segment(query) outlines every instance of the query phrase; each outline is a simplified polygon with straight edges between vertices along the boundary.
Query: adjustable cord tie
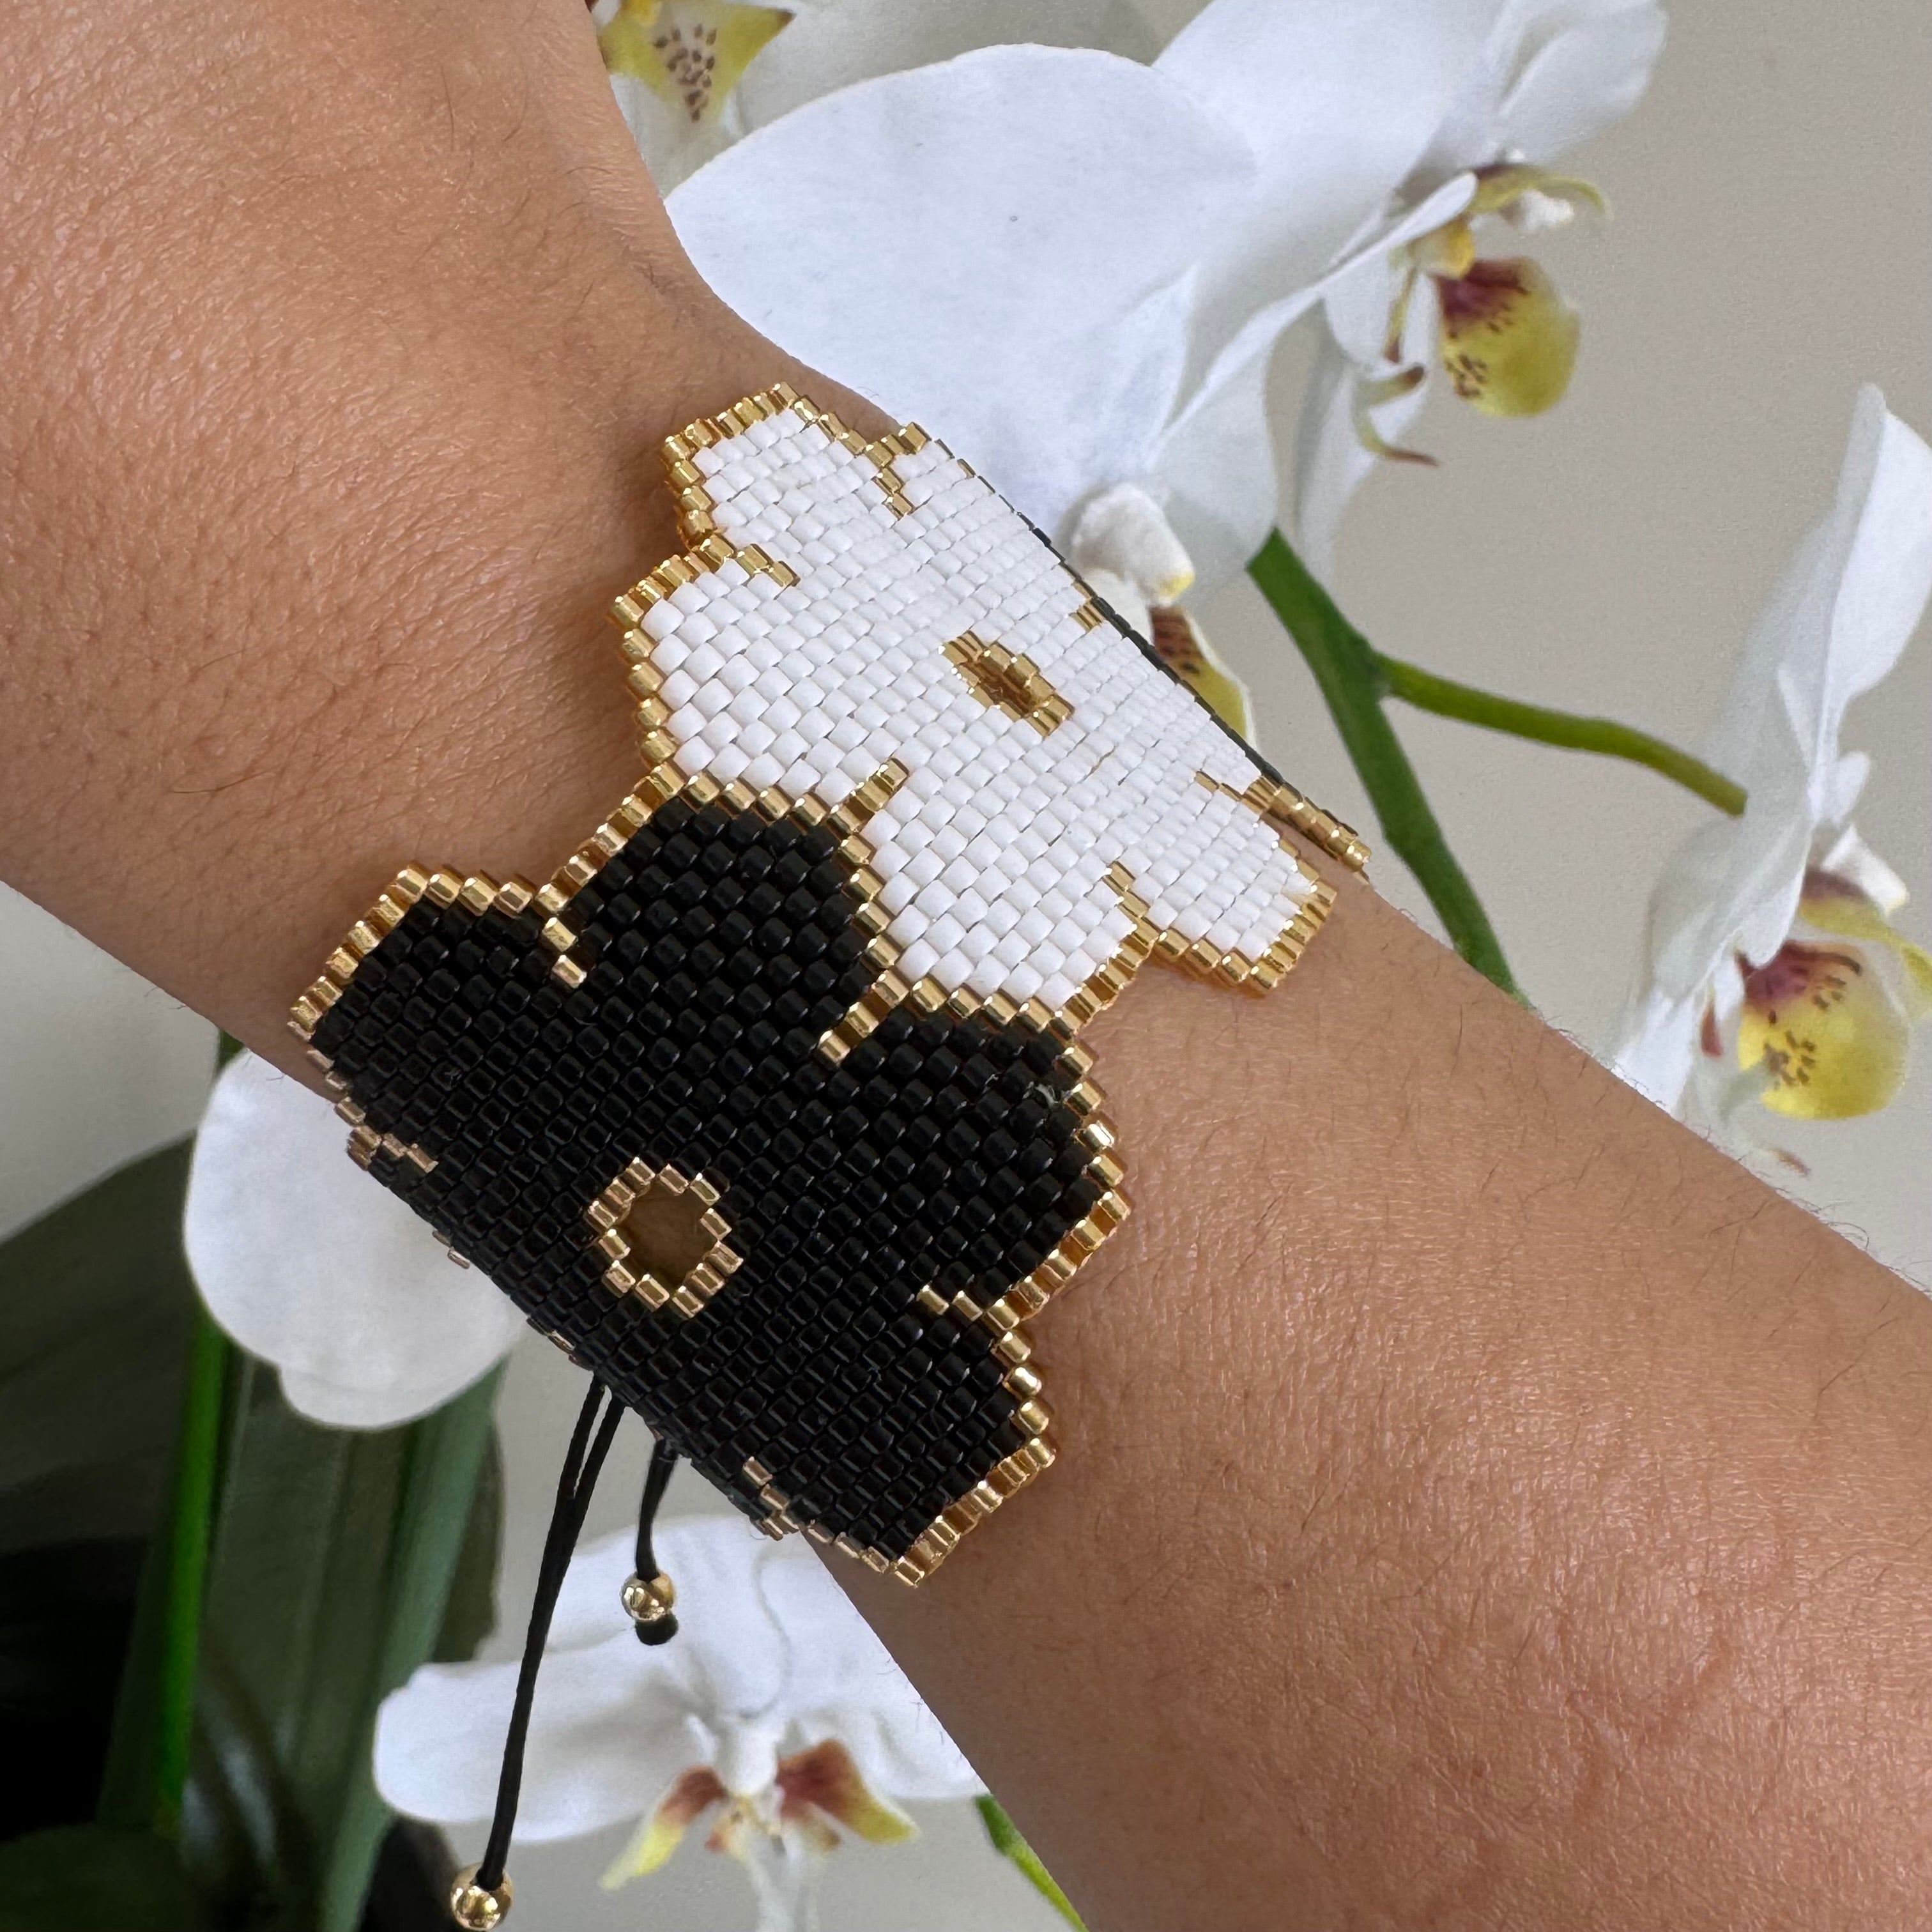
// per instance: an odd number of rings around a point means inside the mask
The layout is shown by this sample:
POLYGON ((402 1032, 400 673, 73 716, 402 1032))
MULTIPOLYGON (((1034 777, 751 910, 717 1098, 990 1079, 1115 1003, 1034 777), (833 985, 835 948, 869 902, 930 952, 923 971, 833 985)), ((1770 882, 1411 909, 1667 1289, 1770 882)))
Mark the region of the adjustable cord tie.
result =
POLYGON ((504 1868, 515 1820, 536 1678, 560 1590, 597 1480, 625 1408, 594 1378, 578 1416, 562 1471, 541 1564, 505 1748, 493 1820, 483 1856, 476 1865, 458 1874, 450 1893, 450 1916, 463 1932, 494 1932, 510 1910, 514 1888, 504 1868))

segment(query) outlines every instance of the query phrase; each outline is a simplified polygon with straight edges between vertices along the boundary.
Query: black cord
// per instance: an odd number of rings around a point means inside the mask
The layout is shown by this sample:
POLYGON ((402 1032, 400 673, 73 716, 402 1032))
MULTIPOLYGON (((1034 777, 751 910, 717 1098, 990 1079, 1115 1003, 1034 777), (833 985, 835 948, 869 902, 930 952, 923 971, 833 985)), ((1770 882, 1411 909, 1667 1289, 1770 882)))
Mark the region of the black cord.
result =
POLYGON ((504 1751, 490 1832, 472 1882, 484 1892, 494 1891, 502 1882, 520 1796, 525 1750, 537 1676, 559 1594, 601 1469, 624 1411, 621 1403, 593 1378, 578 1418, 562 1471, 538 1575, 504 1751), (598 1406, 608 1400, 608 1405, 598 1422, 598 1406))
MULTIPOLYGON (((677 1462, 678 1453, 660 1438, 656 1439, 640 1504, 635 1546, 634 1575, 647 1583, 659 1574, 651 1541, 655 1517, 677 1462)), ((634 1622, 633 1627, 639 1641, 650 1646, 668 1642, 677 1632, 677 1619, 668 1610, 653 1621, 634 1622)))

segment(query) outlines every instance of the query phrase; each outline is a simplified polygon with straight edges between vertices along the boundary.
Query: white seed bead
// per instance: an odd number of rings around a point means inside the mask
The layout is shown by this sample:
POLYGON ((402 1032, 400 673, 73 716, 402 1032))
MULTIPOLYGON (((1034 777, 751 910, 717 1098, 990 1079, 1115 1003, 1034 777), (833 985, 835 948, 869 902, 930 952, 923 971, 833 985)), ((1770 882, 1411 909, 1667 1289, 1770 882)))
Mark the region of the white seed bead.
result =
POLYGON ((723 539, 740 549, 757 544, 783 571, 750 572, 735 556, 673 590, 641 616, 680 770, 837 806, 891 760, 910 775, 862 831, 902 979, 1061 1008, 1135 932, 1112 873, 1123 868, 1155 929, 1252 963, 1283 934, 1312 886, 1275 832, 1241 797, 1261 771, 1194 699, 1109 625, 1082 626, 1082 588, 992 490, 934 441, 893 460, 908 514, 896 514, 874 466, 788 408, 692 453, 723 539), (1026 657, 1056 703, 1047 730, 1018 714, 1041 689, 982 655, 987 645, 1026 657))

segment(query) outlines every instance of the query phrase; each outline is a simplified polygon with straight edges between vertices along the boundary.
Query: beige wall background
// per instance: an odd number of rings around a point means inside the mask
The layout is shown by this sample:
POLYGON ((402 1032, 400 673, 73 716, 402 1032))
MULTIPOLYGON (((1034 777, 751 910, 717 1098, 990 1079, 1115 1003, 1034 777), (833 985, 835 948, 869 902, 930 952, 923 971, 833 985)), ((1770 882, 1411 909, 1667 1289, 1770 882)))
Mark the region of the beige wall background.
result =
MULTIPOLYGON (((1898 414, 1932 435, 1932 13, 1921 0, 1696 0, 1678 8, 1652 94, 1630 121, 1577 159, 1614 201, 1614 222, 1550 238, 1538 250, 1585 309, 1585 348, 1574 391, 1558 412, 1533 424, 1496 424, 1438 400, 1421 430, 1440 471, 1390 470, 1370 484, 1346 532, 1336 588, 1349 614, 1382 647, 1459 677, 1575 710, 1602 711, 1694 742, 1713 717, 1738 646, 1792 544, 1828 499, 1858 383, 1879 381, 1898 414)), ((1453 842, 1484 896, 1524 987, 1554 1024, 1600 1046, 1628 985, 1650 886, 1664 854, 1706 808, 1643 771, 1532 747, 1410 713, 1397 719, 1453 842)), ((0 1231, 187 1125, 209 1058, 207 1030, 21 902, 0 903, 0 982, 37 1022, 0 1043, 0 1231)), ((988 1850, 970 1811, 949 1807, 925 1814, 926 1837, 904 1850, 843 1850, 830 1862, 824 1920, 837 1932, 1046 1932, 1059 1922, 988 1850)), ((1811 1172, 1791 1189, 1923 1286, 1932 1280, 1932 1051, 1923 1052, 1902 1100, 1881 1117, 1790 1134, 1811 1172)), ((751 1924, 750 1895, 728 1862, 689 1844, 663 1876, 614 1895, 595 1882, 624 1833, 600 1840, 518 1853, 518 1924, 535 1932, 650 1926, 716 1932, 751 1924)), ((1846 738, 1875 759, 1862 826, 1922 895, 1904 923, 1932 942, 1932 637, 1921 635, 1891 682, 1852 712, 1846 738)), ((1372 823, 1306 673, 1260 599, 1243 584, 1202 613, 1210 634, 1253 686, 1262 742, 1299 783, 1365 829, 1372 823)), ((503 1600, 520 1618, 580 1379, 535 1341, 513 1358, 501 1408, 512 1502, 503 1600)), ((590 1533, 620 1526, 635 1504, 644 1444, 624 1439, 606 1479, 590 1533)), ((1411 882, 1390 864, 1374 872, 1384 891, 1426 919, 1411 882)), ((1291 424, 1300 352, 1291 346, 1279 370, 1278 406, 1291 424)), ((700 1486, 674 1490, 672 1510, 714 1506, 700 1486)))

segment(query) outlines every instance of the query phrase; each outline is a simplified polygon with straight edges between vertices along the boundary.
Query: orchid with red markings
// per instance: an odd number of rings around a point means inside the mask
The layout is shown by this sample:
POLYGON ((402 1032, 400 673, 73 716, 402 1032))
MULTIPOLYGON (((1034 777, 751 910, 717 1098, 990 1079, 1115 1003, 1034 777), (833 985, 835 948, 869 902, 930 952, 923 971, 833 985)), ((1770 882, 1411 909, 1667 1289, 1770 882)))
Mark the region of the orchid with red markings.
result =
MULTIPOLYGON (((757 1893, 759 1932, 802 1932, 815 1924, 815 1886, 826 1856, 848 1840, 890 1846, 917 1835, 902 1804, 977 1796, 983 1786, 806 1544, 770 1542, 735 1519, 684 1519, 658 1531, 656 1548, 677 1585, 681 1630, 660 1648, 640 1646, 619 1597, 633 1553, 628 1534, 586 1546, 571 1564, 550 1636, 526 1758, 519 1837, 532 1842, 578 1838, 632 1820, 637 1828, 603 1876, 607 1888, 659 1871, 694 1826, 709 1820, 708 1846, 739 1862, 757 1893)), ((488 1818, 518 1669, 512 1664, 425 1665, 384 1704, 377 1727, 374 1772, 384 1797, 405 1814, 459 1827, 488 1818)))
MULTIPOLYGON (((1406 129, 1408 145, 1385 144, 1380 178, 1361 184, 1377 219, 1414 207, 1459 173, 1473 172, 1478 185, 1466 206, 1422 234, 1364 262, 1326 294, 1323 339, 1305 392, 1296 445, 1293 527, 1300 553, 1319 576, 1328 575, 1347 505, 1380 459, 1414 459, 1398 440, 1415 422, 1438 373, 1462 399, 1492 416, 1533 416, 1551 407, 1567 390, 1581 338, 1578 314, 1533 256, 1480 253, 1479 232, 1498 225, 1528 238, 1604 206, 1592 184, 1554 171, 1550 164, 1627 115, 1642 97, 1665 38, 1665 14, 1653 0, 1513 0, 1466 9, 1420 1, 1367 15, 1352 34, 1304 23, 1310 9, 1279 10, 1299 24, 1290 112, 1317 100, 1330 119, 1353 111, 1406 129), (1398 58, 1364 45, 1370 22, 1401 52, 1398 58)), ((1205 39, 1213 9, 1192 29, 1205 39)))
POLYGON ((1868 774, 1868 760, 1839 746, 1846 709, 1895 666, 1932 596, 1932 453, 1869 387, 1860 394, 1833 507, 1801 545, 1751 636, 1706 755, 1744 784, 1748 798, 1741 816, 1701 827, 1674 855, 1654 894, 1643 978, 1628 1004, 1612 1055, 1617 1070, 1660 1105, 1720 1131, 1736 1134, 1756 1103, 1791 1118, 1840 1119, 1882 1108, 1904 1082, 1912 1028, 1932 1014, 1932 956, 1894 930, 1891 918, 1906 897, 1904 882, 1856 834, 1851 817, 1868 774))

